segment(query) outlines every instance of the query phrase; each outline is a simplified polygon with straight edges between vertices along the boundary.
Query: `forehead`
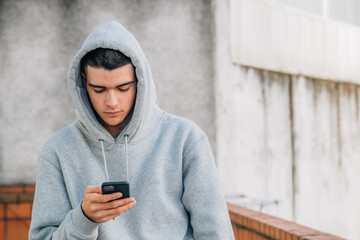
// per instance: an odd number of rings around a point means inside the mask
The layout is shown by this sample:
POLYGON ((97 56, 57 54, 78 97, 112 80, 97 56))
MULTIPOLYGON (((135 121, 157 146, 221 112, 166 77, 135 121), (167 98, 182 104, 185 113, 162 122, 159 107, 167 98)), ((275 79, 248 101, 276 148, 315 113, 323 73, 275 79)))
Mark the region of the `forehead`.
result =
POLYGON ((108 70, 103 68, 91 67, 93 66, 87 66, 86 76, 89 83, 101 85, 106 86, 123 84, 124 83, 135 80, 135 77, 134 68, 132 64, 128 64, 121 67, 116 68, 112 70, 108 70))

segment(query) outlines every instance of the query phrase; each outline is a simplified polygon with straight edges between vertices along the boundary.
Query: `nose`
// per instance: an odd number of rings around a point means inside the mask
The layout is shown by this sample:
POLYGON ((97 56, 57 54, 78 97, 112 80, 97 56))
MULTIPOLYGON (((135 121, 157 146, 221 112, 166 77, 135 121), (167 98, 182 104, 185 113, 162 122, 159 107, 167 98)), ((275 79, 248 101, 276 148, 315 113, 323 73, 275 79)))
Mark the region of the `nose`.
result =
POLYGON ((106 97, 106 101, 105 104, 110 107, 115 107, 118 103, 119 101, 116 95, 115 91, 112 91, 110 90, 107 95, 106 97))

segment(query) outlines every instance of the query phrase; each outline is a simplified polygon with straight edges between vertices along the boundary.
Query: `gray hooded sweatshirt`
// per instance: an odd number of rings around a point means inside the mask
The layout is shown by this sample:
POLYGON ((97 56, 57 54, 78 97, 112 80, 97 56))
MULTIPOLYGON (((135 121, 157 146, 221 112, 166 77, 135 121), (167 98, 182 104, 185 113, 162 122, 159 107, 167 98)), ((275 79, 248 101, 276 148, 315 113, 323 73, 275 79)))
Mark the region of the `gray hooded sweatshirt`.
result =
POLYGON ((148 62, 136 39, 119 23, 112 21, 99 26, 89 35, 71 63, 68 74, 68 87, 76 108, 77 120, 54 135, 45 144, 39 158, 38 171, 29 237, 31 239, 148 239, 234 239, 225 201, 220 186, 216 168, 206 134, 195 124, 189 120, 174 116, 163 111, 157 106, 155 88, 148 62), (137 93, 133 116, 130 121, 115 140, 97 120, 92 109, 86 90, 81 82, 80 61, 86 53, 97 48, 108 48, 118 50, 130 58, 135 68, 137 79, 137 93), (102 139, 107 162, 109 181, 125 181, 127 172, 125 159, 128 159, 128 175, 131 195, 137 202, 136 206, 113 220, 100 224, 90 221, 82 212, 81 205, 87 186, 92 185, 98 186, 107 180, 101 145, 102 139))

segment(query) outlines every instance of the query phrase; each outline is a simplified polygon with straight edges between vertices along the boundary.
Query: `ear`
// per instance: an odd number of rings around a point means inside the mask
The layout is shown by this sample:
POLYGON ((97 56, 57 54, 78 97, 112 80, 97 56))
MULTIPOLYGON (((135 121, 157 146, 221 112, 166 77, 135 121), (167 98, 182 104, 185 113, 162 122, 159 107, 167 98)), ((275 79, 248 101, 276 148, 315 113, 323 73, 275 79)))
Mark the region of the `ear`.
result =
POLYGON ((82 83, 85 88, 86 88, 87 77, 85 73, 83 72, 81 73, 82 79, 82 83))

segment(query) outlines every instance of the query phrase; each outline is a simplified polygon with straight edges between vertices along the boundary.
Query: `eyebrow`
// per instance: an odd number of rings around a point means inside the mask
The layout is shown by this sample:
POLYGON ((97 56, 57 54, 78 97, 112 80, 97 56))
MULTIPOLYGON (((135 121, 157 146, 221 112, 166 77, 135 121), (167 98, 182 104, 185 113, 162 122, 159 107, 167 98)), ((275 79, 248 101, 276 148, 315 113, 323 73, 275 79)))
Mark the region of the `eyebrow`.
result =
MULTIPOLYGON (((128 85, 136 81, 134 80, 127 82, 116 86, 115 88, 117 88, 128 85)), ((88 83, 88 85, 94 88, 100 88, 104 89, 107 87, 91 84, 92 83, 88 83)))

